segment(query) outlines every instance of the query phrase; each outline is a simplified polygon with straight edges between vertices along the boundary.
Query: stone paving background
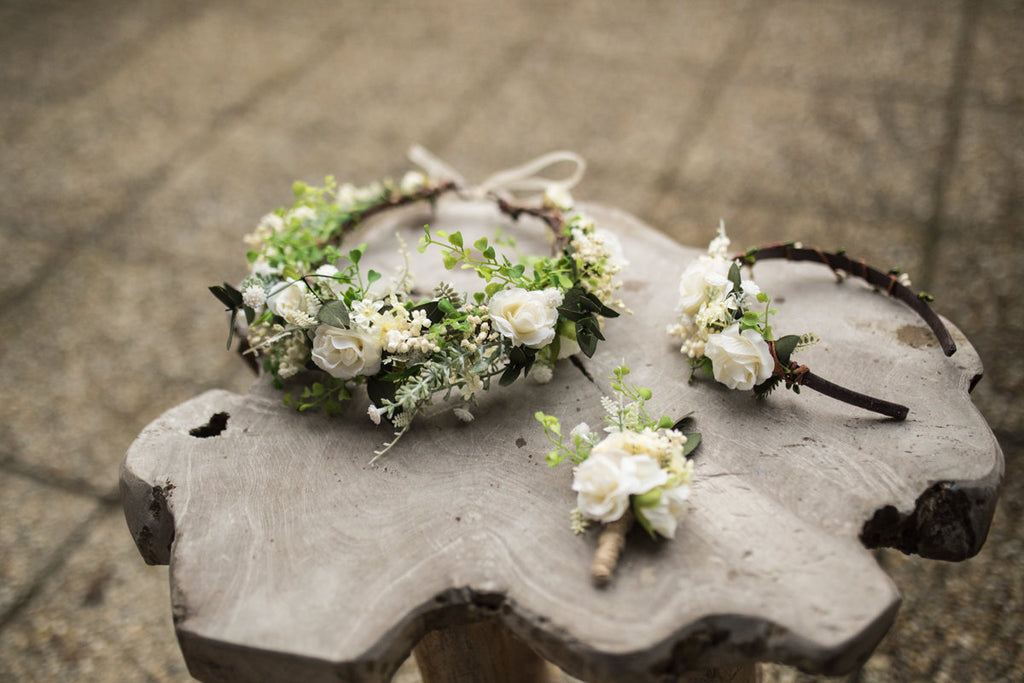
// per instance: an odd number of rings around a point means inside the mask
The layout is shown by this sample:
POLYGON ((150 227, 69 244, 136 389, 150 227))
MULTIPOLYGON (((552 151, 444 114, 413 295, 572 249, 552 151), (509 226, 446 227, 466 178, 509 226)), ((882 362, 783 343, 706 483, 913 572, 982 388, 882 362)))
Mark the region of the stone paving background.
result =
MULTIPOLYGON (((360 183, 403 171, 405 148, 419 141, 474 179, 556 148, 576 149, 591 163, 577 197, 616 204, 688 244, 704 244, 721 216, 742 244, 789 238, 847 249, 879 266, 903 266, 975 343, 988 371, 974 395, 1007 453, 1007 479, 988 543, 977 558, 955 565, 878 552, 906 597, 897 622, 873 658, 850 681, 1007 681, 1024 679, 1024 300, 1021 296, 1024 183, 1024 3, 998 0, 589 2, 368 2, 4 0, 0 5, 0 442, 0 681, 188 681, 171 625, 166 568, 144 566, 129 537, 117 499, 117 465, 136 433, 161 412, 211 387, 244 391, 251 379, 240 362, 223 349, 223 314, 205 287, 242 274, 240 239, 264 212, 289 201, 291 180, 319 181, 328 173, 360 183)), ((767 667, 767 680, 810 679, 785 667, 767 667)))

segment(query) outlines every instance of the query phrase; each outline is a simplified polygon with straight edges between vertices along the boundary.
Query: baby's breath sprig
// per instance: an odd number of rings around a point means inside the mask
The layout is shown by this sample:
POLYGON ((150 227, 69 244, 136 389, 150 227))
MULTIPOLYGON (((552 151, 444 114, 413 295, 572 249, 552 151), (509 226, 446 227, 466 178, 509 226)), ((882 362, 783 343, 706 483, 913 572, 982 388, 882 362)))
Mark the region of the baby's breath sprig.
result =
POLYGON ((285 395, 285 402, 301 411, 321 409, 330 414, 340 413, 357 385, 364 385, 371 402, 369 418, 377 423, 387 419, 395 428, 395 437, 376 453, 381 456, 409 429, 415 417, 437 401, 458 401, 454 414, 469 422, 479 392, 489 389, 494 377, 504 386, 533 371, 538 382, 546 379, 558 359, 581 352, 590 357, 602 338, 601 323, 626 308, 612 296, 620 285, 614 278, 624 264, 614 238, 576 210, 563 186, 557 194, 558 203, 547 198, 540 207, 520 206, 496 196, 500 210, 513 217, 532 214, 553 229, 556 252, 550 257, 507 257, 498 247, 515 244, 509 237, 481 238, 467 246, 461 233, 425 228, 418 250, 439 249, 444 267, 472 270, 484 283, 482 291, 461 293, 447 283, 440 283, 429 298, 414 297, 404 244, 399 248, 407 263, 402 274, 385 287, 380 272, 364 266, 366 243, 343 249, 344 241, 356 226, 377 213, 415 202, 434 202, 442 195, 461 188, 453 181, 438 181, 413 171, 398 182, 387 180, 362 187, 340 185, 330 176, 321 187, 295 182, 293 204, 266 215, 247 238, 249 273, 238 288, 227 283, 209 288, 231 313, 229 348, 234 334, 242 335, 248 354, 258 357, 278 388, 298 381, 300 388, 285 395))
POLYGON ((653 538, 658 535, 673 538, 690 492, 693 466, 688 457, 701 441, 698 433, 683 434, 677 428, 689 415, 677 421, 665 414, 651 414, 645 405, 652 397, 652 390, 628 382, 629 368, 624 365, 615 369, 610 379, 614 397, 604 397, 601 402, 606 412, 603 439, 584 422, 572 429, 567 438, 557 417, 538 411, 535 416, 554 448, 545 456, 549 466, 555 466, 569 458, 575 465, 572 489, 577 492, 577 508, 573 510, 571 528, 576 533, 583 533, 591 523, 600 522, 604 527, 591 567, 592 576, 599 583, 606 583, 612 575, 627 532, 635 519, 653 538))

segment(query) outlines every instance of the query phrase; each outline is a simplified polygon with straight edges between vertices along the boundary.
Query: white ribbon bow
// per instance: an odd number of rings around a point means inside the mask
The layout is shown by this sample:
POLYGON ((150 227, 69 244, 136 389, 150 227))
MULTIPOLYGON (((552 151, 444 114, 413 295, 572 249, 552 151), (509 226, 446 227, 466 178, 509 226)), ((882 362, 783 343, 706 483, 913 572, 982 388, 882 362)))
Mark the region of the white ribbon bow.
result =
POLYGON ((529 198, 542 197, 545 192, 570 191, 582 178, 586 169, 585 159, 571 151, 555 151, 540 156, 519 166, 497 172, 491 175, 478 185, 470 187, 459 172, 417 143, 408 150, 408 159, 419 166, 431 177, 438 180, 450 180, 455 182, 461 193, 472 198, 484 198, 490 195, 512 200, 514 193, 537 192, 529 198), (561 162, 573 163, 574 167, 570 175, 562 179, 553 179, 538 174, 545 169, 561 162))

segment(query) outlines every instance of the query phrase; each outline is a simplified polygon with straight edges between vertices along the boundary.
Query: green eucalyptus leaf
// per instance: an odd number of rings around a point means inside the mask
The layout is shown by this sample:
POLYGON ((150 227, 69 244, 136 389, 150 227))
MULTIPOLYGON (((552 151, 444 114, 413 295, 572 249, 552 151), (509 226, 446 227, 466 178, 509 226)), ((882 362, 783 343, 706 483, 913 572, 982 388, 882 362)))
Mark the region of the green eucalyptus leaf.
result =
POLYGON ((598 340, 597 336, 581 323, 577 323, 576 331, 577 341, 580 346, 581 350, 588 358, 592 357, 596 350, 598 340))
POLYGON ((742 287, 740 268, 739 263, 734 261, 731 266, 728 274, 728 278, 733 285, 733 291, 738 293, 742 287))
POLYGON ((226 347, 230 351, 235 331, 235 322, 238 311, 238 309, 232 309, 230 318, 229 323, 229 335, 226 347))
POLYGON ((775 351, 780 363, 784 366, 788 366, 792 354, 800 342, 800 337, 797 335, 786 335, 775 341, 775 351))
POLYGON ((499 386, 508 386, 515 382, 521 371, 521 366, 510 363, 503 372, 499 380, 499 386))
POLYGON ((210 286, 209 289, 214 295, 219 300, 223 303, 230 309, 236 309, 241 307, 243 302, 241 292, 226 282, 221 286, 210 286))
POLYGON ((683 453, 684 457, 689 455, 691 453, 700 445, 702 437, 700 433, 690 433, 686 434, 687 440, 683 448, 683 453))
POLYGON ((438 301, 438 307, 443 313, 451 315, 456 315, 457 311, 456 309, 447 298, 443 298, 438 301))
POLYGON ((322 323, 335 327, 342 328, 348 328, 350 321, 349 310, 343 300, 331 300, 322 305, 317 314, 317 320, 322 323))
POLYGON ((367 379, 366 384, 367 393, 374 405, 381 406, 385 400, 394 401, 397 389, 397 382, 393 381, 389 381, 379 376, 372 376, 367 379))

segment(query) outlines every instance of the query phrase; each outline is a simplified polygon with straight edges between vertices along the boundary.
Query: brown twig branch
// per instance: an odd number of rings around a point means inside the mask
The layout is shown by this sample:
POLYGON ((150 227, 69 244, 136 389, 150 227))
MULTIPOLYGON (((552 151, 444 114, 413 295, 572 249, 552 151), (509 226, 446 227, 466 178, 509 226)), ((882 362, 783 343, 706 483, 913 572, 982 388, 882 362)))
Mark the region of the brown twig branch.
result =
POLYGON ((897 274, 884 272, 867 265, 863 260, 855 260, 840 252, 835 253, 825 252, 818 248, 798 247, 790 243, 781 243, 754 248, 743 254, 734 257, 752 266, 756 260, 775 259, 784 258, 791 261, 807 261, 824 263, 838 275, 840 271, 859 277, 909 306, 926 322, 933 332, 946 356, 951 356, 956 350, 956 345, 945 325, 920 294, 899 282, 897 274))
POLYGON ((909 410, 906 406, 865 395, 829 381, 807 370, 800 374, 799 385, 812 389, 830 397, 855 406, 890 417, 899 421, 906 420, 909 410))
POLYGON ((361 212, 355 212, 338 226, 334 234, 319 246, 325 246, 333 244, 340 244, 345 234, 358 226, 361 222, 381 213, 401 206, 423 201, 434 201, 442 195, 446 193, 457 189, 457 184, 451 180, 434 185, 428 185, 410 193, 392 195, 385 201, 373 205, 361 212))
POLYGON ((773 341, 769 341, 768 346, 775 363, 772 375, 783 378, 788 388, 794 386, 810 388, 832 398, 860 408, 874 412, 902 421, 907 417, 909 409, 905 406, 873 397, 847 388, 829 381, 811 372, 807 366, 793 361, 784 366, 779 358, 773 341))
POLYGON ((558 253, 564 249, 568 240, 563 231, 565 224, 563 212, 557 208, 547 206, 533 207, 514 204, 500 197, 497 200, 497 205, 502 212, 511 217, 514 221, 518 221, 519 217, 524 214, 538 218, 548 225, 555 237, 554 253, 558 253))

